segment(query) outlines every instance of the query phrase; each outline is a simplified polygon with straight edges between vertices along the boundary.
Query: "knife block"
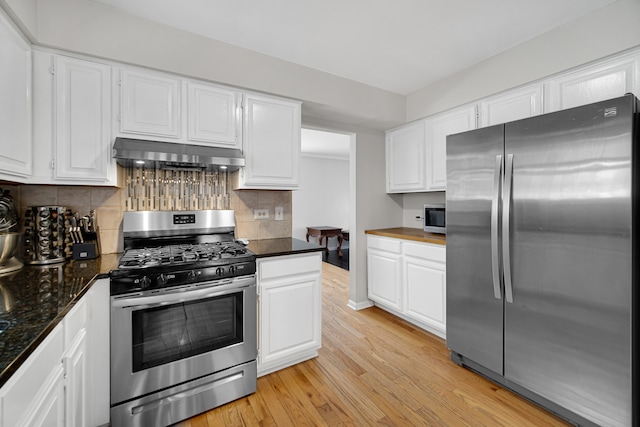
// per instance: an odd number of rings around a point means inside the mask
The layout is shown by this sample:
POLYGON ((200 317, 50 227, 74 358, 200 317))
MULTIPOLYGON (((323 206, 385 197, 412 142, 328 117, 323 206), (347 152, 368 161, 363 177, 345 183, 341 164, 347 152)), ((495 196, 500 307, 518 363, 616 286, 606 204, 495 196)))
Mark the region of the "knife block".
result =
POLYGON ((99 234, 97 230, 96 232, 82 232, 84 243, 74 243, 72 247, 72 257, 74 260, 93 259, 97 258, 100 254, 99 234))

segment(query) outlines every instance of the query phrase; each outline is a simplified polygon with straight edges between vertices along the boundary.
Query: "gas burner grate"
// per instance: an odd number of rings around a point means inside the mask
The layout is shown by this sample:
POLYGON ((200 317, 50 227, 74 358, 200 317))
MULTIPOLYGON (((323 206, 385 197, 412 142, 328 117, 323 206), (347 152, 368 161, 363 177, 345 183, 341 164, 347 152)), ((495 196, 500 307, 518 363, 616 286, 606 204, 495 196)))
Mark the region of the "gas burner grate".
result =
POLYGON ((248 254, 246 247, 240 243, 234 242, 217 242, 215 243, 185 244, 170 245, 150 248, 132 249, 128 249, 122 256, 119 264, 119 268, 124 269, 143 268, 170 265, 188 264, 225 259, 231 259, 248 254))

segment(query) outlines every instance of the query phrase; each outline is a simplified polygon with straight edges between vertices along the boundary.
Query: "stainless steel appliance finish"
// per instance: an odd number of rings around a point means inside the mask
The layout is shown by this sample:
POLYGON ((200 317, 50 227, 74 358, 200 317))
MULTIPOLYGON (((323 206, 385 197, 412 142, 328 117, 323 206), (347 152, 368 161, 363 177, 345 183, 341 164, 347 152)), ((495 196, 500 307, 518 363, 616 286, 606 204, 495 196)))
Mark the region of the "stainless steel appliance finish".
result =
POLYGON ((134 243, 134 238, 143 238, 164 237, 185 235, 200 236, 207 235, 216 236, 222 233, 233 233, 235 229, 235 218, 233 210, 201 210, 199 211, 148 211, 126 212, 123 219, 123 234, 126 243, 134 243))
POLYGON ((71 230, 71 221, 75 221, 75 217, 69 217, 67 208, 63 206, 29 206, 25 214, 23 261, 28 264, 51 264, 63 262, 67 259, 67 255, 71 249, 71 241, 69 229, 71 230))
POLYGON ((637 240, 632 220, 636 215, 637 181, 638 103, 633 95, 447 137, 447 343, 454 361, 473 369, 543 405, 559 415, 581 425, 623 426, 640 425, 638 388, 637 313, 633 313, 639 297, 633 260, 637 240))
POLYGON ((114 157, 119 164, 126 167, 130 167, 137 164, 155 165, 163 169, 173 169, 171 168, 210 170, 226 170, 230 172, 237 170, 245 165, 245 160, 241 151, 236 149, 203 146, 124 138, 116 138, 114 145, 115 152, 114 157))
POLYGON ((111 272, 111 408, 112 424, 128 426, 169 425, 251 393, 256 390, 257 331, 255 257, 243 244, 234 240, 234 211, 178 211, 174 212, 126 212, 123 229, 126 249, 120 260, 118 268, 111 272))
POLYGON ((446 234, 446 204, 424 204, 423 209, 423 231, 428 232, 442 234, 446 234))
MULTIPOLYGON (((208 376, 246 362, 256 361, 256 291, 255 276, 251 275, 205 283, 169 288, 165 292, 149 291, 131 295, 112 296, 112 352, 111 365, 115 375, 111 387, 111 402, 123 402, 161 390, 169 389, 188 380, 208 376), (241 306, 229 304, 227 309, 244 313, 242 321, 238 324, 228 326, 243 328, 239 341, 217 349, 216 340, 221 339, 220 332, 211 333, 202 343, 194 336, 196 332, 204 334, 217 325, 191 325, 197 322, 230 322, 236 319, 226 319, 208 312, 215 310, 221 311, 226 308, 218 303, 224 297, 234 298, 235 293, 241 306), (144 358, 139 347, 130 343, 136 342, 135 333, 155 334, 151 338, 140 342, 140 346, 149 347, 145 362, 136 362, 135 357, 144 358), (140 331, 132 324, 132 320, 146 312, 151 314, 139 321, 146 323, 140 331), (171 310, 173 305, 174 310, 161 317, 158 316, 158 310, 171 310), (166 346, 175 346, 177 352, 173 354, 166 346), (123 372, 123 367, 135 367, 129 372, 123 372), (185 319, 174 319, 177 314, 183 315, 185 319), (196 352, 198 345, 207 351, 196 352), (155 361, 155 352, 163 352, 155 361), (196 353, 187 357, 182 356, 190 352, 196 353)), ((218 399, 225 403, 238 397, 224 391, 218 399)), ((156 418, 162 423, 167 425, 181 420, 156 418)), ((168 399, 163 406, 179 406, 183 404, 168 399)), ((207 405, 191 416, 213 407, 207 405)), ((242 389, 250 389, 245 382, 240 381, 242 389)), ((134 418, 147 419, 148 415, 142 417, 133 412, 134 418)))

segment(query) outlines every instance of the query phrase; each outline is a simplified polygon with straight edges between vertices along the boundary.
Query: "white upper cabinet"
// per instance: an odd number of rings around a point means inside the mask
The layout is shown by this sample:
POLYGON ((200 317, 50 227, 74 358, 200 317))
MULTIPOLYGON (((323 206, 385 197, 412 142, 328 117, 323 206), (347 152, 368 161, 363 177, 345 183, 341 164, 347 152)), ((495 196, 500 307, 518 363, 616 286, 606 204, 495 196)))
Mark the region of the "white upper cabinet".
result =
POLYGON ((445 113, 434 116, 426 120, 426 133, 427 175, 426 179, 427 185, 427 191, 442 191, 446 189, 446 138, 448 135, 471 130, 476 128, 476 105, 463 107, 445 113))
POLYGON ((152 136, 170 138, 176 140, 180 139, 180 94, 181 82, 178 77, 150 71, 131 68, 122 68, 120 83, 120 133, 127 134, 152 136))
POLYGON ((116 185, 116 167, 111 154, 111 66, 106 64, 77 58, 58 55, 39 50, 33 50, 34 90, 33 173, 27 182, 35 184, 82 185, 116 185))
POLYGON ((426 191, 426 180, 425 129, 425 121, 423 120, 386 132, 386 157, 387 193, 400 193, 426 191))
POLYGON ((228 89, 212 85, 190 81, 185 83, 187 90, 187 100, 188 140, 205 145, 213 145, 238 149, 242 149, 242 140, 240 135, 239 104, 241 96, 238 92, 228 89))
POLYGON ((32 106, 31 51, 30 46, 14 27, 0 9, 0 92, 1 96, 0 105, 0 179, 16 180, 24 183, 24 178, 30 176, 32 172, 32 161, 31 110, 32 106))
POLYGON ((640 83, 636 80, 640 79, 637 75, 639 67, 638 52, 633 55, 626 55, 615 59, 602 62, 551 78, 548 82, 549 89, 546 104, 546 112, 561 110, 604 100, 621 96, 630 92, 640 95, 637 85, 640 83))
POLYGON ((246 166, 239 171, 236 188, 241 189, 273 189, 288 190, 298 188, 299 180, 300 147, 301 129, 301 104, 298 102, 254 94, 245 94, 243 104, 243 125, 244 147, 246 166))
POLYGON ((480 104, 480 118, 482 127, 509 122, 538 115, 542 113, 543 91, 543 84, 537 84, 517 89, 489 98, 483 100, 480 104))
POLYGON ((242 149, 242 137, 240 104, 241 94, 233 89, 168 74, 135 68, 121 68, 120 89, 116 95, 120 97, 118 116, 119 124, 118 135, 133 138, 158 140, 168 142, 238 149, 242 149))
POLYGON ((55 60, 55 130, 56 134, 55 161, 55 178, 64 180, 101 181, 108 181, 112 162, 110 146, 110 128, 111 94, 110 89, 111 69, 109 65, 72 58, 57 56, 55 60))

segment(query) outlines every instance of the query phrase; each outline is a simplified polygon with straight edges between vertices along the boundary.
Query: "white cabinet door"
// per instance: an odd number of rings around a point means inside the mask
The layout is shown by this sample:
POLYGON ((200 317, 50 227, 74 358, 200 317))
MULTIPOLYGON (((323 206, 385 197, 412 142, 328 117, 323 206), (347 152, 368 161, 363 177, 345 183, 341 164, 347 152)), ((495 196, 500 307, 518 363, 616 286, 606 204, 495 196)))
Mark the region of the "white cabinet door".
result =
POLYGON ((188 141, 203 145, 242 149, 242 141, 239 129, 238 103, 241 97, 238 92, 212 85, 190 81, 186 83, 187 100, 188 141))
POLYGON ((19 423, 18 426, 31 427, 67 427, 65 420, 65 399, 64 372, 62 365, 58 364, 54 370, 48 382, 43 386, 42 393, 34 405, 29 411, 26 419, 23 423, 19 423))
POLYGON ((56 55, 55 60, 55 156, 55 178, 62 180, 78 180, 85 183, 94 181, 103 182, 113 179, 112 156, 110 146, 111 84, 111 67, 104 64, 56 55))
POLYGON ((66 412, 65 422, 68 427, 88 425, 88 400, 87 347, 87 319, 89 315, 88 298, 86 293, 63 318, 64 331, 65 351, 62 358, 62 362, 65 374, 65 382, 66 394, 65 398, 66 412))
POLYGON ((426 191, 426 174, 425 165, 426 161, 425 148, 425 120, 420 121, 387 132, 386 137, 386 162, 387 184, 387 193, 398 193, 426 191))
POLYGON ((444 338, 446 319, 446 307, 445 252, 445 248, 434 245, 405 242, 403 246, 403 268, 405 307, 405 314, 428 327, 430 331, 444 338))
POLYGON ((0 415, 2 419, 0 426, 30 426, 35 425, 64 426, 64 373, 61 361, 64 350, 64 340, 63 325, 58 325, 44 340, 3 386, 0 392, 0 397, 3 409, 0 415))
POLYGON ((32 80, 31 75, 31 48, 14 27, 4 13, 0 9, 0 131, 0 179, 13 180, 23 182, 22 178, 29 176, 32 172, 31 101, 32 80))
POLYGON ((120 110, 120 133, 151 137, 156 136, 177 139, 181 136, 180 131, 180 87, 181 83, 180 78, 145 70, 124 67, 121 71, 120 110))
POLYGON ((459 108, 427 119, 426 123, 427 135, 426 140, 427 162, 427 190, 432 191, 444 191, 446 188, 446 137, 451 134, 458 133, 474 129, 476 126, 476 106, 469 106, 467 107, 459 108))
POLYGON ((640 96, 639 89, 636 85, 635 77, 638 72, 639 62, 635 54, 617 58, 613 60, 603 62, 552 78, 548 82, 549 87, 545 111, 547 112, 560 110, 622 96, 630 91, 640 96))
POLYGON ((530 117, 542 114, 543 88, 543 84, 538 84, 521 88, 501 94, 497 96, 485 99, 480 104, 480 111, 481 123, 482 127, 499 124, 530 117))
POLYGON ((88 396, 87 392, 88 388, 87 359, 87 337, 86 330, 83 328, 76 336, 69 349, 67 349, 63 358, 65 377, 66 396, 65 397, 66 408, 65 425, 68 427, 80 427, 88 425, 88 396))
POLYGON ((258 260, 259 316, 259 345, 258 374, 262 375, 315 356, 321 345, 321 253, 277 257, 258 260))
POLYGON ((87 355, 86 359, 87 385, 87 426, 95 426, 108 425, 110 418, 110 320, 109 278, 97 280, 86 294, 87 304, 87 355))
POLYGON ((246 166, 239 171, 239 180, 236 188, 244 188, 284 190, 297 188, 299 183, 300 144, 301 126, 301 103, 271 97, 249 94, 244 99, 243 133, 244 137, 244 149, 246 160, 246 166))
POLYGON ((383 305, 402 312, 401 273, 402 256, 401 253, 401 244, 399 240, 385 238, 374 236, 367 236, 367 262, 368 294, 368 298, 383 305))

